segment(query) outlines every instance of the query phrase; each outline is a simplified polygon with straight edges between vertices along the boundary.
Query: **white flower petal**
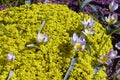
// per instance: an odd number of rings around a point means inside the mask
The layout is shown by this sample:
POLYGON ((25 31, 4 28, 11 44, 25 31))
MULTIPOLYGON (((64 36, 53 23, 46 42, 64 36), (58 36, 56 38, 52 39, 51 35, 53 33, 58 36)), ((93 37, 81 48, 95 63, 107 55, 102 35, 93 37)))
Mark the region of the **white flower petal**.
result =
POLYGON ((92 26, 96 23, 92 21, 92 18, 89 18, 87 21, 85 20, 82 22, 83 26, 91 28, 89 27, 94 27, 92 26))
POLYGON ((87 26, 88 22, 84 19, 84 21, 82 21, 82 25, 85 26, 87 26))
POLYGON ((118 4, 114 2, 116 1, 113 0, 109 5, 109 8, 110 12, 113 12, 118 9, 118 4))
POLYGON ((44 42, 47 42, 49 39, 49 37, 45 36, 44 38, 44 42))
POLYGON ((105 17, 105 21, 108 22, 108 17, 105 17))
POLYGON ((82 44, 83 45, 87 44, 86 43, 86 39, 85 41, 84 35, 82 35, 78 38, 77 42, 82 44))
POLYGON ((82 31, 84 35, 89 36, 89 35, 93 35, 96 31, 92 30, 92 26, 90 29, 91 30, 84 29, 86 30, 82 31))
POLYGON ((112 62, 111 58, 110 60, 109 58, 108 61, 107 60, 106 65, 108 65, 109 66, 112 62))
POLYGON ((29 47, 35 47, 35 45, 33 44, 29 44, 25 46, 29 47))
POLYGON ((84 35, 88 36, 89 32, 86 28, 84 31, 82 31, 84 35))
POLYGON ((78 36, 76 33, 73 33, 72 40, 73 44, 75 44, 77 42, 78 36))
POLYGON ((44 37, 42 36, 44 35, 38 32, 36 40, 38 42, 43 42, 44 37))
POLYGON ((89 18, 88 21, 88 23, 92 22, 92 18, 89 18))
POLYGON ((118 21, 118 17, 117 14, 113 14, 112 17, 113 18, 116 20, 112 23, 114 24, 118 21))
POLYGON ((15 57, 14 53, 10 52, 12 53, 8 53, 7 58, 8 61, 12 61, 16 58, 15 57))
POLYGON ((85 45, 82 45, 81 50, 84 50, 85 49, 85 45))
POLYGON ((115 44, 115 47, 118 49, 120 49, 120 42, 119 42, 115 44))
POLYGON ((90 32, 91 35, 95 34, 96 31, 92 30, 90 32))
POLYGON ((36 40, 38 42, 46 42, 50 39, 48 38, 50 37, 46 36, 45 32, 44 34, 38 33, 36 40))
POLYGON ((113 7, 114 11, 118 9, 118 4, 115 4, 113 7))
POLYGON ((109 53, 109 57, 112 59, 114 59, 117 55, 118 54, 117 50, 115 50, 111 49, 109 53))

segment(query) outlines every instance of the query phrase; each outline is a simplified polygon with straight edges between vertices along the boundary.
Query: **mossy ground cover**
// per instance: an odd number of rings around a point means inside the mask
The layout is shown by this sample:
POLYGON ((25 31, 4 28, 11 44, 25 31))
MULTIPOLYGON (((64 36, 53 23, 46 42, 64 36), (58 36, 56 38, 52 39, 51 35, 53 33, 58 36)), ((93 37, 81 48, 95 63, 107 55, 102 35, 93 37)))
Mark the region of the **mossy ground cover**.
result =
POLYGON ((82 34, 82 25, 81 21, 86 20, 92 16, 86 15, 88 14, 80 13, 78 14, 73 11, 69 10, 67 6, 63 5, 51 4, 44 4, 38 3, 40 4, 24 5, 23 5, 19 7, 13 7, 0 11, 0 23, 1 21, 3 28, 4 26, 4 31, 1 26, 0 29, 0 78, 1 80, 5 80, 6 79, 8 75, 10 70, 13 70, 15 73, 13 77, 12 76, 12 80, 61 80, 64 78, 65 74, 69 67, 71 60, 71 58, 77 54, 78 54, 78 58, 73 70, 71 71, 70 76, 68 80, 106 80, 105 68, 103 68, 97 73, 97 77, 93 79, 94 71, 94 66, 98 63, 97 61, 98 57, 102 54, 107 54, 112 46, 110 39, 108 39, 108 40, 102 49, 100 53, 98 51, 100 47, 108 37, 105 33, 103 37, 102 36, 105 31, 101 24, 100 25, 97 21, 93 28, 96 32, 94 35, 91 35, 86 38, 87 41, 90 45, 91 50, 91 54, 88 54, 88 51, 86 47, 84 50, 77 53, 75 51, 73 48, 73 45, 71 41, 71 37, 75 31, 78 35, 82 34), (42 23, 42 22, 46 17, 47 16, 46 22, 42 32, 43 33, 45 32, 50 38, 48 42, 44 43, 36 43, 36 37, 42 23), (13 61, 7 61, 6 56, 9 52, 13 52, 17 58, 13 61), (30 48, 26 47, 27 44, 31 44, 33 43, 39 48, 30 48))

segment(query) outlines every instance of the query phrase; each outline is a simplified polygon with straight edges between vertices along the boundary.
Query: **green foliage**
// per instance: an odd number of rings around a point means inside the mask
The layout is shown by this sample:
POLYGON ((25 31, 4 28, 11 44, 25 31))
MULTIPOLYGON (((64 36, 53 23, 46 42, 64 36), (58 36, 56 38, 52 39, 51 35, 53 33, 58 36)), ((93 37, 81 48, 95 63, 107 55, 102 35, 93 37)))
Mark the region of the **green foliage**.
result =
MULTIPOLYGON (((117 34, 120 35, 120 30, 117 28, 120 27, 119 23, 117 23, 117 20, 116 23, 112 24, 106 21, 106 19, 107 17, 103 14, 103 12, 98 8, 94 5, 89 4, 89 6, 91 6, 92 9, 93 9, 94 12, 97 13, 99 21, 100 23, 103 24, 103 26, 106 29, 106 34, 108 34, 111 35, 111 33, 113 33, 114 32, 114 34, 117 34), (118 29, 117 32, 116 29, 118 29), (114 32, 115 31, 115 32, 114 32)), ((114 19, 118 20, 118 17, 117 18, 116 17, 113 17, 114 19)), ((113 15, 114 14, 115 15, 115 13, 109 13, 113 15)), ((116 15, 117 17, 118 15, 116 15)))
POLYGON ((84 0, 82 3, 82 0, 78 0, 78 2, 79 10, 82 11, 85 7, 87 5, 92 1, 90 0, 84 0))

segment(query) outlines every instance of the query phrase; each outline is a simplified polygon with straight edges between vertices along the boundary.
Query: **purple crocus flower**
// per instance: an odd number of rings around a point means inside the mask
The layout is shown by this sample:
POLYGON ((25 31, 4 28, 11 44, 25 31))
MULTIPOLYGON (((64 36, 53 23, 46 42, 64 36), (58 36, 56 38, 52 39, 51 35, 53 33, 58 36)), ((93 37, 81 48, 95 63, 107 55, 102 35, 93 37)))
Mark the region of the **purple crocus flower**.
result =
POLYGON ((85 29, 82 31, 84 35, 85 34, 86 36, 93 35, 95 32, 95 30, 92 30, 92 28, 88 29, 85 29))
POLYGON ((120 50, 120 42, 119 42, 115 44, 115 47, 120 50))
POLYGON ((117 56, 118 53, 117 50, 115 50, 111 49, 108 54, 105 54, 101 55, 99 59, 98 58, 98 62, 100 62, 100 63, 108 66, 112 63, 112 59, 120 58, 120 56, 117 56))
POLYGON ((115 50, 111 49, 108 54, 108 55, 110 59, 114 59, 118 57, 117 54, 118 54, 117 50, 115 50))
POLYGON ((84 49, 86 44, 86 40, 85 40, 83 35, 82 34, 79 38, 78 35, 75 33, 73 33, 72 39, 73 45, 74 43, 74 48, 76 51, 80 51, 84 49))
POLYGON ((93 23, 92 18, 90 18, 86 21, 87 20, 82 21, 82 25, 86 28, 88 27, 89 28, 93 27, 95 23, 95 20, 93 23))
POLYGON ((47 42, 49 39, 48 35, 47 37, 45 33, 43 34, 42 35, 39 31, 36 38, 37 43, 38 42, 47 42))
POLYGON ((107 22, 107 23, 111 25, 111 24, 115 24, 118 20, 118 18, 117 13, 116 15, 115 13, 111 15, 110 13, 108 17, 105 17, 105 19, 107 22))
POLYGON ((86 21, 85 19, 82 23, 83 27, 84 25, 84 30, 82 31, 84 35, 85 34, 86 36, 90 35, 92 35, 96 32, 93 30, 93 27, 95 23, 95 20, 93 23, 92 18, 90 18, 86 21))
POLYGON ((118 4, 114 2, 116 1, 113 0, 109 5, 109 8, 110 12, 113 12, 118 9, 118 4))

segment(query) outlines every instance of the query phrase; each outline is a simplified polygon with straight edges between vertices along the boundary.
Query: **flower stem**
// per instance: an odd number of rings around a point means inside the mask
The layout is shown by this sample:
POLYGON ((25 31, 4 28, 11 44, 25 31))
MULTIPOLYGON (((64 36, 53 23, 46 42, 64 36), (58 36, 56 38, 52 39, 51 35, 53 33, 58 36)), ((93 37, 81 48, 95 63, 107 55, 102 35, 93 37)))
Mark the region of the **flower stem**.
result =
POLYGON ((46 21, 44 19, 40 28, 39 33, 41 33, 41 32, 44 27, 46 21))
POLYGON ((9 80, 13 77, 14 71, 10 70, 7 80, 9 80))
POLYGON ((98 55, 106 43, 113 33, 114 33, 120 30, 120 27, 116 29, 110 33, 110 34, 105 41, 101 46, 97 52, 98 55))
POLYGON ((64 80, 67 80, 70 74, 70 72, 74 67, 75 62, 76 64, 77 58, 78 57, 73 57, 71 61, 71 62, 70 66, 65 75, 64 80))

